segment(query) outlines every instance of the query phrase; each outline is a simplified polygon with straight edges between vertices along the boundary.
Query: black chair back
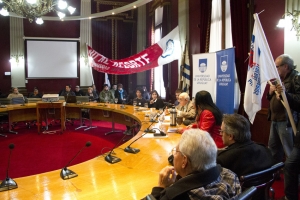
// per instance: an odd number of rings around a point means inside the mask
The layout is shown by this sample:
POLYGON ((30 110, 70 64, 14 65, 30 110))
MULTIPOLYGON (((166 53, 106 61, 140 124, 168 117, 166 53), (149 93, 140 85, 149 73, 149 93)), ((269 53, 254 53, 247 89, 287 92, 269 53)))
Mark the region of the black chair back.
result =
POLYGON ((255 193, 257 189, 255 186, 253 186, 245 190, 237 196, 238 197, 233 199, 237 200, 250 200, 253 196, 255 193))
POLYGON ((274 192, 272 188, 271 187, 274 182, 276 177, 279 176, 279 170, 284 167, 284 164, 285 163, 281 162, 274 165, 267 169, 261 171, 246 175, 240 177, 240 181, 242 188, 243 191, 253 186, 257 187, 257 191, 254 199, 274 199, 274 192), (271 190, 272 195, 270 197, 269 193, 271 190))

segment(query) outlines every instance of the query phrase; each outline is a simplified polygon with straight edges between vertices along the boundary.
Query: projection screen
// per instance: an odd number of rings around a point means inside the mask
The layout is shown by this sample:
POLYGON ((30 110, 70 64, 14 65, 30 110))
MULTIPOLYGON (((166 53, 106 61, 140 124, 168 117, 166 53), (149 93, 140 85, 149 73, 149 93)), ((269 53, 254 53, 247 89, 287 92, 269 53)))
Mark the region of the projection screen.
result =
POLYGON ((78 41, 52 41, 30 40, 26 40, 27 48, 27 77, 30 78, 78 78, 77 71, 78 64, 77 53, 77 49, 78 41))

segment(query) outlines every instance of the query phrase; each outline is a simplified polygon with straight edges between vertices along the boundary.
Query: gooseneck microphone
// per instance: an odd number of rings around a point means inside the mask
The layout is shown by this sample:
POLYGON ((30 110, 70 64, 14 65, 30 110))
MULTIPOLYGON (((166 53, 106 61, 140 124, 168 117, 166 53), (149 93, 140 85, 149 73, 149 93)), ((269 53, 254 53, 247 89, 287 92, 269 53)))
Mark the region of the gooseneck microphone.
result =
POLYGON ((61 171, 60 173, 60 177, 64 180, 70 179, 79 176, 76 173, 71 170, 67 169, 67 166, 82 152, 85 147, 87 147, 91 146, 91 142, 89 140, 82 149, 69 161, 61 171))
POLYGON ((6 173, 6 179, 4 180, 3 181, 0 185, 0 192, 3 191, 5 191, 13 189, 18 188, 18 186, 16 182, 8 176, 9 169, 11 156, 12 150, 15 147, 13 143, 11 143, 10 145, 9 143, 10 155, 9 153, 8 165, 6 173))
POLYGON ((157 117, 161 115, 162 113, 163 115, 163 113, 168 106, 167 104, 166 107, 165 105, 161 113, 156 114, 156 116, 155 116, 153 121, 149 121, 152 122, 144 131, 146 133, 156 133, 156 131, 152 129, 148 129, 154 124, 152 123, 156 123, 158 122, 154 119, 157 117))
POLYGON ((115 156, 113 156, 111 155, 113 151, 127 135, 125 134, 121 139, 120 141, 116 143, 116 144, 112 149, 105 157, 105 161, 106 161, 112 164, 116 163, 121 161, 121 159, 115 156))

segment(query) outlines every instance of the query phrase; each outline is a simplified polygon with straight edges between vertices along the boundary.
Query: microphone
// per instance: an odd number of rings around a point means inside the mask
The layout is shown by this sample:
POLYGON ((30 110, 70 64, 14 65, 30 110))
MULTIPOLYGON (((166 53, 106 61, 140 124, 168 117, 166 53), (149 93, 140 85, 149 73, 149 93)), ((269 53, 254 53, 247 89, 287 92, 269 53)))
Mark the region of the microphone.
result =
POLYGON ((67 105, 68 100, 69 92, 67 93, 67 97, 65 99, 67 105))
POLYGON ((10 145, 9 143, 10 155, 9 153, 8 165, 6 173, 6 179, 4 180, 3 181, 0 185, 0 192, 3 191, 5 191, 18 188, 18 186, 16 182, 8 176, 8 174, 10 163, 11 156, 12 150, 15 147, 13 143, 11 143, 10 145))
POLYGON ((105 161, 106 161, 112 164, 116 163, 121 161, 121 159, 115 156, 113 156, 111 155, 113 151, 127 135, 125 134, 117 144, 116 142, 116 144, 112 149, 105 157, 105 161))
MULTIPOLYGON (((146 133, 156 133, 153 129, 149 129, 153 124, 153 123, 157 122, 156 123, 158 122, 155 120, 151 121, 150 119, 150 122, 153 122, 149 125, 151 126, 148 126, 146 130, 143 131, 146 133)), ((161 113, 157 114, 156 115, 154 118, 154 119, 162 114, 164 111, 168 106, 167 104, 166 107, 165 105, 161 113)))
POLYGON ((76 173, 68 169, 67 168, 68 165, 80 154, 85 147, 87 147, 91 146, 91 142, 89 140, 82 149, 69 161, 61 171, 60 173, 60 177, 64 180, 70 179, 79 176, 76 173))
POLYGON ((158 128, 154 128, 151 130, 157 129, 155 130, 159 130, 159 133, 156 133, 156 132, 152 135, 157 136, 166 136, 166 133, 165 133, 158 128))

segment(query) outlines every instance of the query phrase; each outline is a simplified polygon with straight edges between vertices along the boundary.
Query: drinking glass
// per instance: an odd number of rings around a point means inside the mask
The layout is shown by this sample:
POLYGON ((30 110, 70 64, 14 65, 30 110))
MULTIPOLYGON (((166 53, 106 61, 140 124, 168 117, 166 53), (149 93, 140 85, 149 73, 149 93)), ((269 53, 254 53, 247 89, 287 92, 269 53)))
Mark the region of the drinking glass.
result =
POLYGON ((144 103, 144 107, 147 108, 148 108, 148 103, 144 103))
POLYGON ((183 117, 176 117, 176 121, 178 125, 181 125, 183 122, 183 117))
POLYGON ((118 98, 115 98, 114 101, 116 105, 118 101, 118 98))
POLYGON ((135 100, 133 100, 133 105, 134 107, 137 106, 137 101, 135 100))

